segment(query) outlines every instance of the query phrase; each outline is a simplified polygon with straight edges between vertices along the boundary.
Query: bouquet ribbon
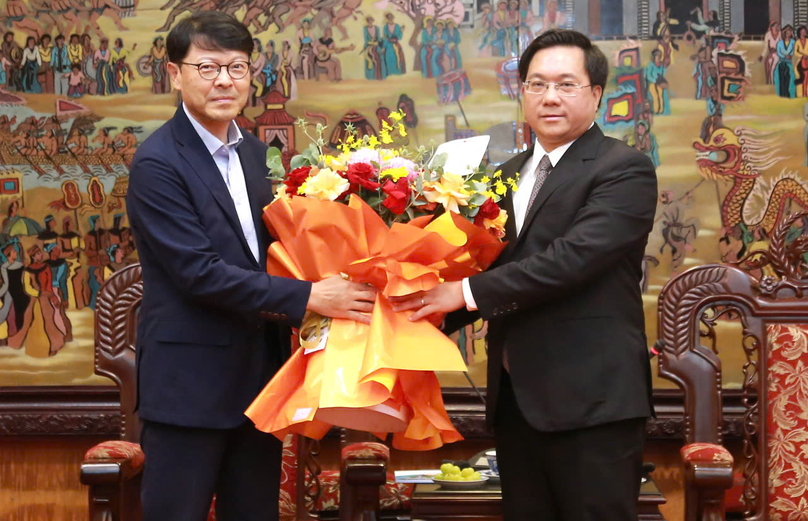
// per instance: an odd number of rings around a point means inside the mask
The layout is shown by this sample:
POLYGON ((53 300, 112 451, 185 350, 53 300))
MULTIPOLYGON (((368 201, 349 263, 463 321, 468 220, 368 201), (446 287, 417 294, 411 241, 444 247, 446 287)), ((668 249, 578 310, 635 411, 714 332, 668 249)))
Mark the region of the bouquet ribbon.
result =
POLYGON ((447 415, 435 371, 463 371, 467 370, 457 345, 426 320, 410 322, 411 311, 395 313, 386 299, 431 289, 444 280, 456 281, 484 270, 494 261, 506 244, 459 215, 448 212, 434 219, 430 216, 388 226, 361 198, 352 195, 348 205, 306 197, 278 198, 264 209, 264 220, 276 241, 269 247, 267 271, 273 275, 315 281, 342 273, 354 281, 370 283, 379 289, 369 325, 345 319, 334 319, 326 326, 319 316, 305 318, 303 328, 321 332, 328 328, 324 349, 320 346, 297 349, 245 412, 259 429, 283 439, 288 432, 319 439, 334 425, 372 432, 382 438, 393 431, 393 447, 405 450, 428 450, 462 439, 447 415))

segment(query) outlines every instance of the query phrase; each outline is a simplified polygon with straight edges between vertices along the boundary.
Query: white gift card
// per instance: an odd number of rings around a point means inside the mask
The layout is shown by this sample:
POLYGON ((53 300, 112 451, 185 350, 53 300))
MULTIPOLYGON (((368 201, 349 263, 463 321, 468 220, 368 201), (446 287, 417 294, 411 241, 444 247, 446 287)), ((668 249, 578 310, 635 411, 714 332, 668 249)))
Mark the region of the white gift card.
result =
POLYGON ((463 176, 470 175, 480 164, 486 152, 491 137, 487 135, 482 135, 469 138, 460 139, 449 141, 439 145, 430 161, 430 165, 436 156, 445 153, 447 157, 446 162, 443 168, 444 172, 448 172, 463 176))

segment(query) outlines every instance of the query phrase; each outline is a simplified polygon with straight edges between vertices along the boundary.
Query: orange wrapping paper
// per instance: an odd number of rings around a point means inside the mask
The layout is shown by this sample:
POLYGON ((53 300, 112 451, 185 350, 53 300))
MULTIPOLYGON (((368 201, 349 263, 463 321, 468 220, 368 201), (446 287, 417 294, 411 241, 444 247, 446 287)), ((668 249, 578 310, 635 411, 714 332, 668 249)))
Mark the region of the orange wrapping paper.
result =
POLYGON ((361 198, 352 195, 348 205, 302 197, 276 200, 264 209, 264 219, 275 240, 269 249, 267 272, 273 275, 315 281, 340 273, 347 273, 353 281, 369 282, 380 289, 369 326, 346 319, 332 320, 325 349, 305 354, 303 348, 296 351, 245 412, 261 431, 270 432, 282 439, 289 431, 320 440, 333 424, 374 432, 382 439, 387 433, 377 427, 396 425, 392 446, 406 450, 428 450, 462 439, 446 413, 435 371, 466 371, 466 367, 456 345, 428 321, 409 322, 410 312, 394 313, 386 298, 431 289, 443 280, 458 280, 484 270, 496 259, 505 244, 458 215, 446 213, 436 219, 422 218, 389 227, 361 198))

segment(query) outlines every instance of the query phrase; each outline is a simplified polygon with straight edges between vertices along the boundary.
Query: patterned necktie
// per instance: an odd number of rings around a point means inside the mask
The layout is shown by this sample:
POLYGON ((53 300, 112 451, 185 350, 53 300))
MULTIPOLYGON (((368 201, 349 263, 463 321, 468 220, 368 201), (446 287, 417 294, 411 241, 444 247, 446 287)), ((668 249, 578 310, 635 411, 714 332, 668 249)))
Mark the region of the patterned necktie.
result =
POLYGON ((547 178, 552 169, 552 165, 548 155, 545 153, 539 164, 536 173, 535 183, 534 183, 525 214, 526 219, 539 191, 547 178))

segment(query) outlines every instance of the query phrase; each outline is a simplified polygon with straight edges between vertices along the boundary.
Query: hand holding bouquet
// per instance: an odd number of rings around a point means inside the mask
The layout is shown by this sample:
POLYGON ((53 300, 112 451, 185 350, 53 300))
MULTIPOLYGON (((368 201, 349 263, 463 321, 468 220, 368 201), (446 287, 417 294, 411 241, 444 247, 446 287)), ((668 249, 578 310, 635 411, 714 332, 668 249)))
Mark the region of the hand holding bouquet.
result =
MULTIPOLYGON (((276 241, 269 248, 268 271, 273 275, 316 281, 340 273, 355 281, 372 284, 379 290, 369 326, 350 320, 307 316, 301 328, 301 346, 246 412, 259 428, 281 437, 290 431, 320 439, 333 424, 378 433, 394 432, 393 447, 415 450, 432 449, 461 438, 448 419, 434 371, 466 370, 456 345, 427 321, 409 322, 410 312, 394 313, 387 298, 428 290, 445 280, 460 280, 486 269, 501 252, 506 215, 497 204, 508 188, 495 173, 489 176, 478 166, 486 149, 477 145, 447 144, 460 150, 449 154, 430 154, 428 150, 384 149, 379 146, 392 141, 393 126, 386 123, 378 137, 349 135, 336 154, 324 153, 321 125, 311 147, 291 160, 291 172, 285 173, 278 149, 269 149, 267 157, 273 177, 282 183, 276 200, 265 208, 265 221, 276 241)), ((404 115, 394 112, 390 118, 395 125, 404 115)), ((400 123, 398 133, 406 132, 400 123)))

